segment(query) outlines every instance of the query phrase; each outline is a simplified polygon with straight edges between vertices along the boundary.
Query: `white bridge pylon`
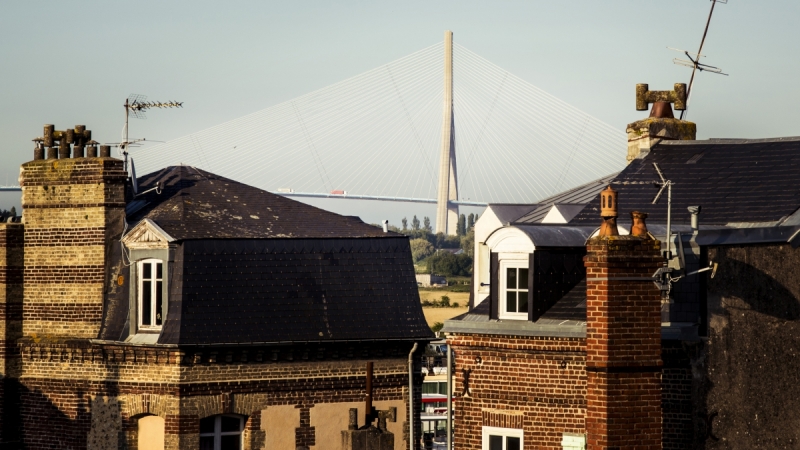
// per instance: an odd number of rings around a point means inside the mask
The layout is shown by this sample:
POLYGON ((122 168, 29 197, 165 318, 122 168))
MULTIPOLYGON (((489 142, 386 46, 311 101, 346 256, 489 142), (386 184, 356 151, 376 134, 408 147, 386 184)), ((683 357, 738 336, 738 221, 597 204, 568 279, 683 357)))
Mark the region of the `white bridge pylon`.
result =
MULTIPOLYGON (((290 190, 323 197, 345 195, 351 198, 437 200, 442 149, 443 106, 443 43, 439 43, 361 74, 285 102, 161 144, 149 145, 133 151, 138 173, 148 173, 172 164, 189 164, 272 192, 285 193, 290 190)), ((452 149, 458 160, 458 175, 452 177, 457 195, 451 204, 529 203, 624 168, 627 142, 624 131, 603 123, 495 65, 456 43, 452 45, 452 149)))

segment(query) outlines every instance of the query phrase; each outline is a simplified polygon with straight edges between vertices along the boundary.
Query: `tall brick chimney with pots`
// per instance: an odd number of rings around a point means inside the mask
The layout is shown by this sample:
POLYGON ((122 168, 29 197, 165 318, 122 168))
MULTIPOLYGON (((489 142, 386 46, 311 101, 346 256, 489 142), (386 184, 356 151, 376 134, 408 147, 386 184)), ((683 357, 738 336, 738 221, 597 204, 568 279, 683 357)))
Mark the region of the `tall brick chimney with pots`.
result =
POLYGON ((121 160, 108 157, 108 148, 101 148, 101 157, 83 157, 84 145, 89 144, 89 155, 96 154, 91 137, 91 131, 80 125, 64 131, 56 131, 53 125, 45 125, 42 143, 47 152, 38 146, 33 160, 22 165, 19 180, 22 191, 22 203, 24 210, 24 297, 22 312, 24 336, 43 337, 97 338, 101 325, 107 264, 110 252, 119 247, 119 238, 123 230, 125 201, 125 175, 121 160), (74 143, 76 152, 73 158, 71 147, 74 143))
POLYGON ((628 143, 627 163, 647 154, 652 146, 663 140, 696 140, 696 125, 691 122, 680 120, 674 117, 671 104, 675 104, 675 110, 686 110, 686 85, 682 83, 675 83, 673 91, 649 91, 648 84, 636 84, 636 110, 646 111, 650 103, 654 104, 649 117, 627 125, 628 143))
MULTIPOLYGON (((601 231, 600 235, 587 241, 587 254, 585 258, 587 289, 586 360, 587 386, 586 425, 588 450, 662 449, 661 370, 661 295, 651 278, 663 261, 660 255, 660 243, 647 234, 642 213, 635 212, 638 220, 637 235, 617 236, 601 231)), ((603 216, 604 220, 617 216, 616 194, 612 205, 605 205, 603 216)))

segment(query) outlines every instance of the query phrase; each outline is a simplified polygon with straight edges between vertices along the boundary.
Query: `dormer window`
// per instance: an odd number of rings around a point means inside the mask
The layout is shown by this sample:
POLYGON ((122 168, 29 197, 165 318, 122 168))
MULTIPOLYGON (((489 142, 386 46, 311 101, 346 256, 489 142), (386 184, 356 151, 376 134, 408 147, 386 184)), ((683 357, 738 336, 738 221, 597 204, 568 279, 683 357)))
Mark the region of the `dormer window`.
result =
POLYGON ((138 262, 138 311, 139 320, 138 324, 140 329, 160 329, 163 322, 163 303, 164 297, 163 293, 164 289, 163 283, 164 265, 162 260, 156 259, 146 259, 138 262))
POLYGON ((528 274, 529 272, 527 260, 507 260, 501 262, 501 281, 499 319, 507 319, 528 320, 528 293, 529 289, 528 284, 528 274))

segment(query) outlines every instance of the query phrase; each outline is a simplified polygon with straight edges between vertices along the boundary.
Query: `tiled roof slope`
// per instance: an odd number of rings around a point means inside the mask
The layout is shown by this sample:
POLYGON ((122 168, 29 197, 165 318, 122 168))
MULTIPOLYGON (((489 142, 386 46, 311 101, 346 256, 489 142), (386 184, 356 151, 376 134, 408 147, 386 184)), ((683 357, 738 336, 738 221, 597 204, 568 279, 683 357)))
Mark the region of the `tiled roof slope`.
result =
POLYGON ((404 237, 356 239, 256 239, 234 240, 186 240, 178 247, 174 267, 183 273, 172 275, 175 282, 170 285, 169 309, 159 343, 187 345, 355 340, 424 339, 432 337, 421 310, 408 240, 404 237))
POLYGON ((132 225, 145 218, 151 219, 176 240, 191 239, 281 238, 378 237, 399 236, 393 233, 383 233, 381 229, 364 223, 357 218, 338 215, 324 210, 189 166, 172 166, 138 178, 139 192, 143 192, 153 187, 160 181, 164 183, 164 189, 160 194, 155 191, 136 198, 128 206, 128 222, 132 225))
POLYGON ((540 223, 550 210, 553 204, 586 204, 596 197, 618 173, 614 173, 601 178, 554 195, 550 197, 540 200, 537 208, 533 208, 526 214, 513 221, 515 223, 529 224, 540 223))
MULTIPOLYGON (((665 141, 654 147, 644 158, 634 160, 610 183, 619 194, 619 220, 630 220, 629 212, 637 210, 649 213, 648 222, 666 222, 666 192, 657 205, 650 204, 658 190, 651 183, 659 178, 652 164, 657 163, 666 178, 674 183, 672 190, 672 222, 679 224, 688 224, 690 219, 687 206, 702 205, 700 223, 725 225, 731 223, 776 222, 794 213, 800 206, 800 138, 753 140, 665 141)), ((599 201, 596 197, 572 220, 571 224, 599 224, 599 201)))

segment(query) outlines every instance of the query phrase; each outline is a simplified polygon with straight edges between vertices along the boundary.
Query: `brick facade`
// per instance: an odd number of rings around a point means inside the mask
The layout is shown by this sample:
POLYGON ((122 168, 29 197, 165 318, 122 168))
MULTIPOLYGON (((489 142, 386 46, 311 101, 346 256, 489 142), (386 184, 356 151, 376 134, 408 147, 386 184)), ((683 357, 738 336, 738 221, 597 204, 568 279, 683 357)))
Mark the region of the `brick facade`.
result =
POLYGON ((447 337, 456 357, 455 445, 459 450, 482 449, 482 426, 491 426, 523 429, 525 449, 561 449, 561 432, 583 433, 586 401, 585 340, 576 338, 549 338, 455 334, 447 337))

